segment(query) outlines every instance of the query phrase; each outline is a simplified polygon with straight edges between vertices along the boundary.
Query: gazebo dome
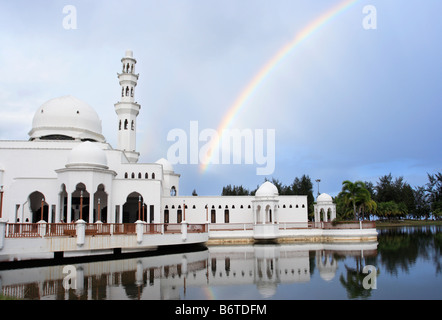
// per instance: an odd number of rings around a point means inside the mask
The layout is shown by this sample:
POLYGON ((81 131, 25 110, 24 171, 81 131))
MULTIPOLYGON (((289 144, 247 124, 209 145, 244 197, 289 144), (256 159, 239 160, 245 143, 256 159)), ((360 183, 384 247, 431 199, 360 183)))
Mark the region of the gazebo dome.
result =
POLYGON ((331 196, 325 193, 323 193, 317 197, 317 201, 318 203, 331 202, 333 201, 331 196))
POLYGON ((262 297, 267 299, 270 298, 275 295, 276 291, 276 284, 274 283, 261 283, 257 285, 258 292, 260 293, 262 297))
POLYGON ((256 192, 255 195, 257 197, 269 197, 278 196, 278 190, 276 186, 272 183, 268 181, 267 181, 263 183, 256 192))
POLYGON ((106 142, 102 134, 102 128, 101 121, 93 108, 86 103, 72 96, 68 95, 50 100, 44 103, 36 112, 33 119, 32 128, 29 134, 31 140, 39 139, 44 140, 76 140, 106 142))
POLYGON ((167 160, 163 158, 162 158, 155 162, 158 164, 161 164, 163 167, 163 172, 166 173, 174 172, 174 169, 171 163, 167 160))
POLYGON ((67 168, 76 167, 89 167, 108 168, 107 163, 107 158, 105 152, 100 148, 92 142, 87 141, 80 144, 72 149, 68 156, 68 160, 66 166, 67 168))

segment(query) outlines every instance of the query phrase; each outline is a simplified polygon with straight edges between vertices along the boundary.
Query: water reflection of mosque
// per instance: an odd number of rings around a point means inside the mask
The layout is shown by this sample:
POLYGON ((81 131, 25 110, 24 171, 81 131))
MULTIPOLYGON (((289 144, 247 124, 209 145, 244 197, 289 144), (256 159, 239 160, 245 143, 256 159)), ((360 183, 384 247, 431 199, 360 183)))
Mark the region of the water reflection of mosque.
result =
POLYGON ((189 298, 186 294, 190 288, 203 288, 223 286, 255 285, 262 298, 273 297, 279 284, 302 283, 309 282, 315 267, 323 281, 330 281, 335 277, 338 266, 337 255, 352 255, 358 257, 376 254, 377 243, 353 243, 349 244, 331 243, 327 244, 317 243, 316 244, 212 246, 207 250, 121 260, 94 262, 74 265, 77 273, 77 289, 65 290, 63 286, 63 269, 65 265, 15 270, 0 271, 0 289, 3 294, 16 296, 20 298, 65 300, 70 299, 106 299, 110 300, 133 299, 174 299, 189 298))

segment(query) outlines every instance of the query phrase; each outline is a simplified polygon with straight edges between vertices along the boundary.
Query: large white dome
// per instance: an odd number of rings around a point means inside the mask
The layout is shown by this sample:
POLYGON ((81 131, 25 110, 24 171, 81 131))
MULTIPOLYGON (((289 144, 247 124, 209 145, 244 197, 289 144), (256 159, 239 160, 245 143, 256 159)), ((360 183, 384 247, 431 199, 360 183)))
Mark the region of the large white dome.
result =
POLYGON ((256 192, 255 195, 257 197, 269 197, 278 196, 278 190, 276 186, 272 183, 268 181, 267 181, 263 183, 256 192))
POLYGON ((167 160, 163 158, 162 158, 155 162, 158 164, 161 164, 163 167, 163 172, 166 173, 174 172, 174 169, 171 163, 167 160))
POLYGON ((64 96, 47 101, 36 112, 33 119, 32 128, 29 134, 31 140, 39 139, 44 140, 88 140, 102 142, 106 142, 102 134, 102 128, 101 121, 93 108, 86 103, 72 96, 64 96))
POLYGON ((86 141, 73 148, 70 152, 68 156, 68 160, 66 166, 67 168, 74 167, 97 167, 107 169, 107 158, 104 150, 103 150, 93 143, 88 141, 86 141))

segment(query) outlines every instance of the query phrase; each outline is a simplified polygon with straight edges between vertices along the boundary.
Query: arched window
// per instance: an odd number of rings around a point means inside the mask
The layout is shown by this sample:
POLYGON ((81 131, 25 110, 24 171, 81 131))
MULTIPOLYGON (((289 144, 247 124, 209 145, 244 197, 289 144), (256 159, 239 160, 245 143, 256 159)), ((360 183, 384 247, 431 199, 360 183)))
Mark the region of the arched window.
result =
POLYGON ((213 209, 211 211, 211 223, 216 223, 216 211, 217 210, 213 209))
POLYGON ((119 130, 121 130, 121 127, 122 123, 120 119, 119 124, 119 130))
POLYGON ((175 186, 172 186, 171 190, 170 191, 170 195, 172 196, 176 196, 176 190, 175 186))
POLYGON ((138 174, 138 179, 141 179, 142 177, 141 173, 138 174))
POLYGON ((126 171, 125 175, 125 179, 129 178, 128 177, 128 173, 126 171))
POLYGON ((122 87, 122 92, 121 96, 124 97, 124 87, 122 87))
POLYGON ((132 64, 131 67, 131 71, 129 72, 133 73, 134 69, 134 64, 132 64))
POLYGON ((224 214, 224 223, 229 223, 229 210, 227 209, 225 209, 224 214))
POLYGON ((124 129, 127 130, 128 128, 128 121, 126 118, 124 124, 124 129))
POLYGON ((148 179, 148 173, 145 173, 145 179, 148 179))
POLYGON ((129 96, 129 87, 126 87, 126 96, 129 96))
POLYGON ((152 173, 152 179, 155 179, 155 173, 152 173))
POLYGON ((132 86, 131 88, 131 97, 135 96, 134 95, 134 90, 132 86))
POLYGON ((129 73, 129 65, 130 67, 129 63, 127 63, 126 70, 127 73, 129 73))
POLYGON ((131 130, 134 130, 134 120, 132 120, 131 125, 131 130))
POLYGON ((131 178, 134 179, 135 177, 135 175, 132 171, 131 178))

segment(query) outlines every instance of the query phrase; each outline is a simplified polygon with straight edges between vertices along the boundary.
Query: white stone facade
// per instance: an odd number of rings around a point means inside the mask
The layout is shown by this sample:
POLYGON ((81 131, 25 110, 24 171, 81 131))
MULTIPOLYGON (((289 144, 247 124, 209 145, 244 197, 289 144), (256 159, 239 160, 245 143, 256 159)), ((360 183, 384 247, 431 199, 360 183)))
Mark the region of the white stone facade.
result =
POLYGON ((118 144, 116 150, 107 142, 101 131, 101 120, 93 108, 76 98, 69 96, 52 99, 37 109, 29 135, 29 141, 0 141, 0 184, 3 188, 2 219, 12 223, 36 223, 43 220, 49 223, 72 222, 81 218, 87 222, 130 223, 140 220, 152 223, 207 223, 219 225, 228 224, 254 224, 307 223, 307 196, 279 196, 275 187, 269 182, 264 183, 255 196, 220 196, 208 197, 179 196, 179 176, 167 160, 161 159, 153 163, 138 163, 139 154, 136 149, 137 116, 142 108, 135 100, 135 90, 139 76, 135 71, 136 62, 131 51, 127 51, 122 60, 122 72, 117 75, 121 86, 120 101, 114 106, 119 121, 115 131, 118 136, 118 144))

